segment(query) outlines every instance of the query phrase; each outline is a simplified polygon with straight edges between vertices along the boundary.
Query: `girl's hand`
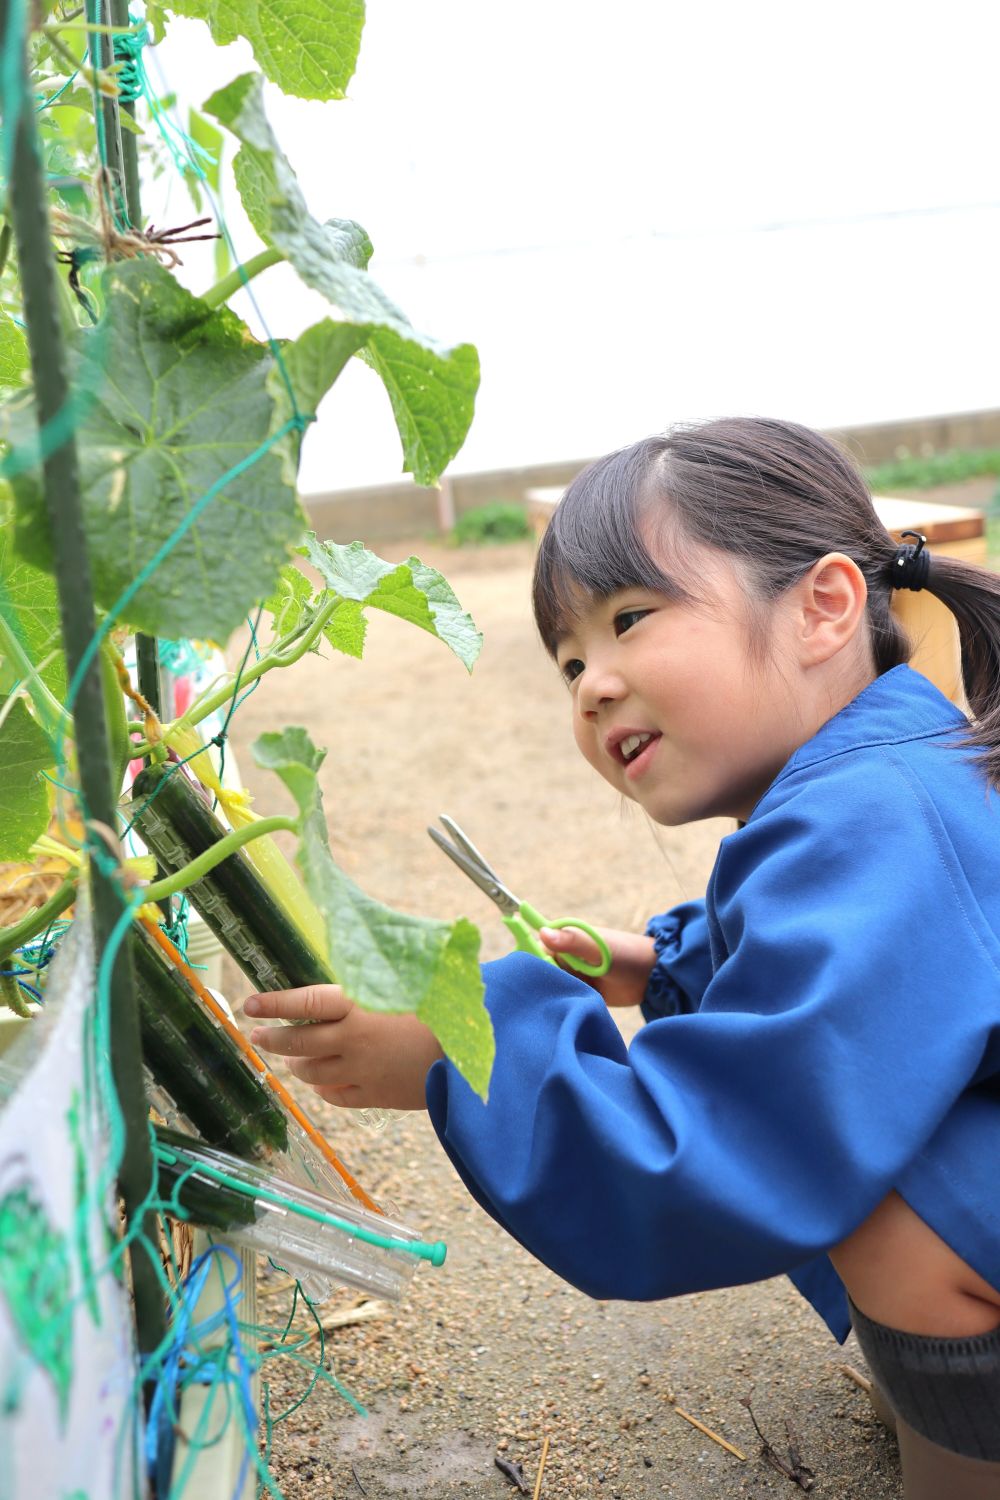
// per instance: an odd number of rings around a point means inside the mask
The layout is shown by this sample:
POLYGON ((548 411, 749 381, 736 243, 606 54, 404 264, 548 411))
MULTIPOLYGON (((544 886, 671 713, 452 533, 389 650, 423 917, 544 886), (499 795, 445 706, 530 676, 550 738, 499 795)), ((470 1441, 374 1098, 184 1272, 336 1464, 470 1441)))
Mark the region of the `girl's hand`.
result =
POLYGON ((597 978, 576 972, 564 959, 570 955, 594 964, 599 963, 600 955, 595 943, 579 928, 541 928, 539 935, 544 945, 562 967, 596 989, 609 1007, 637 1006, 643 999, 647 983, 655 961, 653 938, 618 930, 599 929, 611 952, 611 966, 606 974, 597 978))
POLYGON ((298 989, 252 995, 244 1004, 245 1015, 312 1024, 255 1028, 249 1039, 257 1049, 289 1058, 291 1073, 314 1088, 319 1096, 332 1104, 354 1108, 382 1107, 405 1110, 426 1109, 424 1084, 430 1065, 444 1055, 432 1032, 412 1015, 376 1013, 359 1009, 337 985, 317 985, 298 989))

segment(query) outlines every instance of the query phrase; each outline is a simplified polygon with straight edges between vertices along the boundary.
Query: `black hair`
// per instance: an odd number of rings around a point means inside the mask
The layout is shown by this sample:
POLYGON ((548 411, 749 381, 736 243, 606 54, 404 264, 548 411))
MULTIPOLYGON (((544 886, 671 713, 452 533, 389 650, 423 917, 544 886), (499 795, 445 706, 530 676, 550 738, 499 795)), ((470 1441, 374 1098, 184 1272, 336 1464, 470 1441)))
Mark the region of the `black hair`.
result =
MULTIPOLYGON (((869 642, 877 676, 909 660, 913 646, 892 612, 892 576, 899 545, 879 519, 859 468, 848 454, 820 433, 792 422, 749 418, 716 420, 649 437, 596 461, 573 481, 553 515, 540 544, 533 580, 533 607, 541 638, 551 655, 571 626, 582 599, 604 599, 627 587, 647 588, 684 603, 698 600, 697 571, 685 562, 685 540, 723 551, 739 562, 748 597, 751 650, 760 657, 767 651, 767 605, 795 584, 826 552, 841 552, 853 560, 866 580, 869 642), (657 541, 670 564, 661 566, 650 550, 657 541)), ((932 552, 924 586, 951 610, 959 626, 963 683, 973 718, 965 741, 980 753, 988 780, 1000 790, 1000 578, 983 566, 932 552)))

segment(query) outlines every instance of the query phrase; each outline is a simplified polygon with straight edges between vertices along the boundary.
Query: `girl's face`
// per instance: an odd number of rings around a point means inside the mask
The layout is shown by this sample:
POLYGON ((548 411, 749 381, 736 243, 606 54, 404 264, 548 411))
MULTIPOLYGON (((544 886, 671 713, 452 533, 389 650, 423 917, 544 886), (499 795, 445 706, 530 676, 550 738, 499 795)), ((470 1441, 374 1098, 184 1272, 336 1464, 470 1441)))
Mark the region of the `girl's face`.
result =
POLYGON ((610 784, 639 805, 658 823, 674 826, 715 815, 744 819, 804 738, 790 685, 779 669, 784 618, 780 599, 772 608, 772 650, 765 664, 749 658, 745 602, 732 563, 713 551, 702 576, 708 605, 679 603, 643 588, 626 588, 606 600, 588 600, 558 646, 557 661, 572 693, 574 736, 583 755, 610 784))

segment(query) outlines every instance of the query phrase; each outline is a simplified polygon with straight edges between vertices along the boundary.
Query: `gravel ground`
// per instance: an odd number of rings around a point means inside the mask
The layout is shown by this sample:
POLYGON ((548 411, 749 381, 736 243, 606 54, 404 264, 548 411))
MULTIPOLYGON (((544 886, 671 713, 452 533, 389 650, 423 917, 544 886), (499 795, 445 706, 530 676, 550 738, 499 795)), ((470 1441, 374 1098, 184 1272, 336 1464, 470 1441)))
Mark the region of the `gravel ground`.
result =
MULTIPOLYGON (((364 1131, 303 1088, 300 1096, 369 1191, 387 1200, 422 1234, 449 1243, 445 1266, 420 1269, 405 1300, 375 1319, 337 1329, 328 1345, 330 1367, 369 1414, 362 1419, 327 1385, 275 1428, 272 1463, 287 1500, 401 1496, 437 1500, 517 1494, 494 1460, 521 1463, 531 1495, 545 1437, 550 1440, 540 1495, 553 1499, 794 1495, 800 1486, 765 1463, 743 1399, 749 1398, 763 1433, 784 1457, 790 1421, 818 1496, 895 1500, 901 1493, 895 1440, 873 1419, 865 1395, 840 1372, 844 1362, 864 1369, 853 1340, 842 1351, 806 1303, 783 1280, 652 1304, 596 1302, 567 1286, 507 1237, 466 1195, 422 1114, 402 1118, 381 1135, 364 1131), (683 1420, 682 1408, 740 1449, 743 1461, 683 1420)), ((436 850, 423 830, 442 810, 455 817, 513 886, 553 916, 577 911, 610 926, 641 927, 647 915, 702 892, 725 822, 653 831, 593 775, 572 746, 564 691, 532 633, 527 601, 532 548, 527 543, 468 553, 418 543, 385 551, 395 559, 413 550, 443 569, 487 636, 483 656, 471 678, 439 643, 391 618, 373 619, 365 662, 311 658, 264 681, 233 721, 232 745, 259 812, 283 809, 283 795, 253 766, 249 744, 277 722, 302 723, 329 752, 322 776, 332 844, 343 864, 373 895, 418 913, 478 921, 487 959, 507 951, 510 939, 490 907, 436 850)), ((289 1359, 268 1363, 272 1411, 279 1412, 303 1391, 304 1371, 289 1359)), ((230 969, 226 988, 238 1004, 248 986, 230 969)), ((288 1308, 276 1290, 265 1309, 288 1308)))

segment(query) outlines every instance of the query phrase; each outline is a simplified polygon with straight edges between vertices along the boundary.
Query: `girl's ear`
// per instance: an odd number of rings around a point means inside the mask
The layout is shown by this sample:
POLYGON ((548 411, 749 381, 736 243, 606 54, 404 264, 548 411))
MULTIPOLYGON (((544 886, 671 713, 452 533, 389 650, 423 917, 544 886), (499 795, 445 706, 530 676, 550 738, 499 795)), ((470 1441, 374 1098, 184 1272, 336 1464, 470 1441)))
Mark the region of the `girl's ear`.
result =
POLYGON ((842 553, 828 553, 815 564, 797 585, 798 599, 797 631, 801 662, 805 666, 817 665, 829 660, 851 643, 863 625, 867 600, 867 586, 864 576, 852 559, 842 553))

